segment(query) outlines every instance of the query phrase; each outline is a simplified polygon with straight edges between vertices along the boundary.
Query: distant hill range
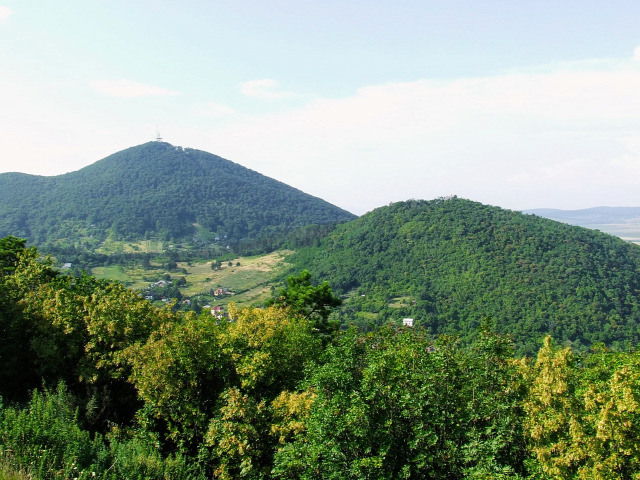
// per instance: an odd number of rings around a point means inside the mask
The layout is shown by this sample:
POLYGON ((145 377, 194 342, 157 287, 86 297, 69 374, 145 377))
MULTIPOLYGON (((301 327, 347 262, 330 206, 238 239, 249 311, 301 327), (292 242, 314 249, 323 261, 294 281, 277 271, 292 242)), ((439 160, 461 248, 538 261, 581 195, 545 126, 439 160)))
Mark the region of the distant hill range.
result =
POLYGON ((400 202, 377 209, 355 220, 338 226, 315 246, 301 248, 289 259, 297 270, 306 268, 320 279, 327 280, 346 300, 341 310, 342 321, 355 323, 362 327, 389 322, 400 324, 403 318, 414 318, 416 326, 427 328, 434 334, 455 333, 467 339, 486 316, 493 318, 499 332, 514 334, 520 353, 534 353, 544 335, 549 334, 578 348, 601 342, 622 348, 640 343, 640 247, 600 232, 453 197, 444 199, 400 202))
POLYGON ((215 155, 202 151, 174 146, 164 142, 150 142, 114 154, 80 170, 62 175, 47 177, 15 173, 0 174, 0 236, 13 235, 26 238, 40 245, 60 239, 99 238, 111 237, 132 240, 158 236, 167 240, 199 235, 212 238, 219 237, 231 242, 277 234, 312 224, 330 224, 355 219, 355 215, 301 191, 215 155))
POLYGON ((611 224, 640 223, 640 207, 609 207, 604 206, 575 210, 567 210, 543 208, 522 211, 526 214, 532 214, 574 225, 582 225, 580 226, 611 224))
POLYGON ((575 210, 566 210, 542 208, 522 211, 526 214, 531 214, 551 219, 572 225, 576 225, 599 230, 635 243, 640 244, 640 207, 603 207, 590 208, 575 210))

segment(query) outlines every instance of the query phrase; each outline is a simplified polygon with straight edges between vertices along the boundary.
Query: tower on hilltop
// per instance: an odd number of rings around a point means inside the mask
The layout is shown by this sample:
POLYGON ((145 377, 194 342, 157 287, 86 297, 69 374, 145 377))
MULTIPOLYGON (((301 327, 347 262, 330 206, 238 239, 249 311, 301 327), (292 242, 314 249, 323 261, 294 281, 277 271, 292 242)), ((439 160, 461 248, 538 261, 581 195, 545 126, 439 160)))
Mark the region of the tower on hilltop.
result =
POLYGON ((158 142, 162 142, 163 140, 160 134, 159 129, 157 124, 156 128, 157 132, 156 133, 156 139, 154 139, 158 142))

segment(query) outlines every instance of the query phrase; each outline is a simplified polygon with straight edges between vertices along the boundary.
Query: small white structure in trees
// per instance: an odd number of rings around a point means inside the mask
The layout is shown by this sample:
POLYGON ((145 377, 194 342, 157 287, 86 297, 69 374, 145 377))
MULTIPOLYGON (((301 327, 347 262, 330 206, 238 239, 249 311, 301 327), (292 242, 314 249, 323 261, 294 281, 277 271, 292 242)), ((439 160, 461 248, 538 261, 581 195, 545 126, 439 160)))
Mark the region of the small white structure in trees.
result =
POLYGON ((415 321, 411 318, 404 318, 403 321, 403 326, 409 327, 413 327, 413 322, 415 321))

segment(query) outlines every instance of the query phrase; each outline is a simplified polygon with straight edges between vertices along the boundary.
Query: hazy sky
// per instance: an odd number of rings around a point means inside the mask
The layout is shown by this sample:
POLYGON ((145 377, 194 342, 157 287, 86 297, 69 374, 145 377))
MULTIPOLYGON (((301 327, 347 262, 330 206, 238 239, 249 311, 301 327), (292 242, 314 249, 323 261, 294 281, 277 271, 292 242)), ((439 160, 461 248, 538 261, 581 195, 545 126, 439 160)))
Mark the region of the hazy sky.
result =
POLYGON ((545 207, 640 206, 640 1, 465 0, 334 0, 166 1, 137 0, 0 0, 0 170, 50 175, 76 170, 122 149, 155 139, 156 125, 167 142, 214 153, 359 214, 393 201, 454 195, 511 209, 545 207))

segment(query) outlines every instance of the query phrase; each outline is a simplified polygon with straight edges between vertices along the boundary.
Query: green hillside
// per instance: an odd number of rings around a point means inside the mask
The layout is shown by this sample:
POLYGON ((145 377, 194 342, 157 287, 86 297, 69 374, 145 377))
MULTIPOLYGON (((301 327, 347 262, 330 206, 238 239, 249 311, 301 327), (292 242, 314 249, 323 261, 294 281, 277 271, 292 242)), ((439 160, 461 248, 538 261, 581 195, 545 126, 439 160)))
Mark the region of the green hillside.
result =
MULTIPOLYGON (((200 315, 156 307, 122 285, 84 275, 75 277, 59 274, 22 240, 7 236, 0 241, 0 478, 63 479, 235 480, 326 479, 500 479, 507 480, 582 479, 632 480, 640 478, 640 352, 614 352, 601 346, 584 353, 558 346, 547 336, 534 358, 515 358, 511 337, 492 332, 491 322, 483 322, 471 342, 463 345, 446 335, 434 339, 425 329, 381 327, 369 332, 331 330, 324 307, 337 303, 328 285, 309 286, 307 274, 293 277, 274 304, 265 308, 229 308, 228 322, 204 312, 200 315)), ((458 202, 446 206, 483 212, 481 207, 458 202)), ((398 214, 411 204, 390 209, 398 214)))
POLYGON ((174 146, 163 142, 150 142, 114 154, 78 171, 54 177, 44 177, 13 173, 0 174, 0 236, 13 235, 26 238, 42 246, 60 239, 93 243, 107 238, 133 240, 153 237, 167 240, 198 237, 203 241, 214 241, 216 237, 229 244, 286 232, 309 224, 328 224, 353 219, 355 216, 322 200, 217 156, 202 151, 174 146))
POLYGON ((342 307, 342 320, 366 326, 392 321, 397 324, 405 317, 414 318, 415 324, 425 327, 435 334, 449 332, 469 336, 485 316, 492 316, 500 332, 514 334, 521 352, 534 352, 542 337, 548 333, 579 348, 598 342, 621 348, 628 343, 636 345, 640 337, 640 247, 605 234, 454 197, 446 199, 401 202, 377 209, 352 222, 339 226, 317 246, 300 249, 290 260, 298 270, 306 267, 317 279, 327 280, 335 290, 349 298, 342 307))

